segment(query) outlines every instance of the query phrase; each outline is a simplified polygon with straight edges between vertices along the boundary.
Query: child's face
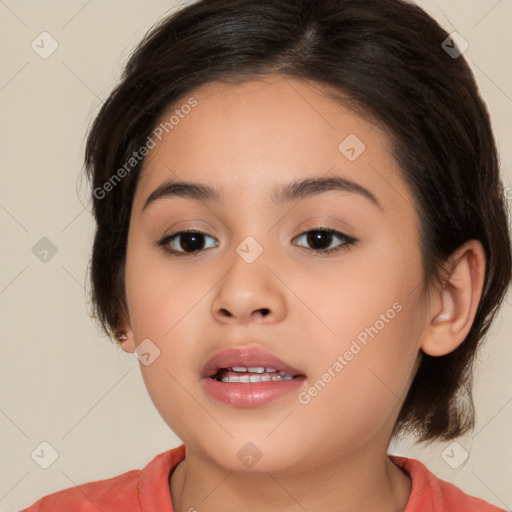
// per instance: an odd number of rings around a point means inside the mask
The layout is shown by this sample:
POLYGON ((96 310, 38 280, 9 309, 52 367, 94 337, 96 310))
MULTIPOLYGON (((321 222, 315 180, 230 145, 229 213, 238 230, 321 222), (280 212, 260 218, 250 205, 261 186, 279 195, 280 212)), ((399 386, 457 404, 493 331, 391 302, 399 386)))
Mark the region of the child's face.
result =
MULTIPOLYGON (((141 368, 149 394, 162 417, 188 447, 233 470, 245 469, 237 454, 249 441, 263 454, 254 470, 300 469, 324 462, 340 454, 385 453, 394 423, 417 367, 425 313, 421 306, 422 274, 418 218, 411 193, 398 174, 398 165, 390 153, 390 142, 381 129, 321 95, 318 88, 296 80, 275 78, 240 85, 210 84, 187 96, 173 111, 194 95, 198 104, 180 118, 147 157, 133 203, 127 248, 126 289, 131 331, 137 345, 148 337, 160 351, 160 356, 141 368), (222 348, 247 345, 263 347, 306 375, 296 390, 257 407, 238 407, 217 400, 207 392, 201 372, 210 358, 222 348), (275 188, 303 178, 345 177, 370 190, 382 207, 357 192, 334 190, 275 205, 270 196, 275 188), (174 196, 157 199, 142 210, 148 196, 168 179, 197 183, 218 189, 222 197, 217 201, 174 196), (322 257, 319 250, 343 246, 343 239, 302 235, 317 228, 333 229, 357 239, 355 244, 322 257), (182 253, 173 256, 156 242, 185 228, 208 233, 203 239, 176 238, 166 246, 182 253), (244 249, 257 258, 249 263, 236 248, 248 237, 252 239, 244 249), (197 256, 190 253, 194 245, 205 248, 197 256)), ((135 347, 129 341, 123 346, 129 351, 135 347)))

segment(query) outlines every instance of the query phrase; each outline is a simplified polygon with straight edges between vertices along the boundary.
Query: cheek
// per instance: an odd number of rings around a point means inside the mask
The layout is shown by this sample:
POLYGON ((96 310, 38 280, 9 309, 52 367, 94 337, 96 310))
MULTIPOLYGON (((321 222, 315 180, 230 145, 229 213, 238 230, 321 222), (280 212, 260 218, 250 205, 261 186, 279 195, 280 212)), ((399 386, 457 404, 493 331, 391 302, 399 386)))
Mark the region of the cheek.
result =
POLYGON ((152 362, 146 365, 139 363, 142 376, 149 395, 161 417, 178 436, 186 435, 186 430, 192 424, 205 424, 204 410, 192 399, 190 394, 195 384, 194 365, 198 348, 196 344, 204 334, 194 306, 200 306, 198 302, 211 286, 206 283, 198 285, 198 280, 191 278, 176 265, 172 265, 156 251, 137 245, 134 240, 127 253, 125 285, 131 325, 137 345, 147 339, 151 341, 152 362), (185 410, 188 419, 184 422, 182 417, 185 410))
MULTIPOLYGON (((410 339, 413 323, 408 315, 412 312, 405 307, 392 319, 379 330, 370 329, 374 324, 366 324, 367 331, 361 330, 367 337, 340 337, 339 341, 323 346, 321 358, 317 354, 314 369, 309 377, 305 393, 300 398, 300 404, 294 419, 298 422, 296 426, 300 429, 300 421, 308 425, 307 430, 311 432, 322 432, 329 440, 329 446, 349 450, 392 428, 411 382, 418 351, 410 339)), ((286 442, 285 435, 281 441, 286 442)))
POLYGON ((176 380, 182 381, 195 378, 195 366, 201 343, 204 343, 205 299, 215 282, 215 277, 211 273, 203 279, 199 274, 193 275, 186 271, 185 263, 173 262, 158 250, 148 247, 147 241, 138 243, 134 235, 132 244, 128 244, 125 285, 131 325, 137 345, 148 338, 156 347, 155 352, 160 355, 148 366, 141 364, 141 369, 150 394, 155 397, 165 389, 164 394, 169 402, 169 394, 180 388, 176 380))
POLYGON ((339 259, 339 263, 326 270, 326 266, 309 271, 307 280, 296 281, 311 307, 330 329, 330 338, 340 344, 358 336, 363 340, 371 336, 367 329, 379 333, 392 330, 397 320, 410 315, 410 309, 417 305, 416 293, 421 287, 422 270, 420 252, 414 244, 405 245, 397 239, 398 233, 390 228, 387 232, 381 232, 371 239, 367 238, 359 246, 347 252, 339 259), (409 311, 404 313, 399 310, 409 311))
MULTIPOLYGON (((378 410, 386 417, 392 407, 404 398, 411 380, 419 351, 420 299, 422 273, 420 255, 413 245, 409 251, 387 235, 378 242, 373 243, 371 252, 362 250, 351 254, 338 269, 335 279, 323 279, 320 287, 302 285, 303 290, 308 290, 308 303, 330 330, 322 329, 322 335, 317 336, 315 353, 311 355, 315 370, 315 379, 320 379, 319 388, 331 379, 315 400, 327 407, 329 402, 347 405, 361 421, 379 418, 378 410), (332 379, 328 373, 329 367, 336 377, 332 379)), ((340 421, 348 421, 341 412, 340 421)))
POLYGON ((188 272, 184 264, 174 259, 167 258, 162 249, 149 248, 147 240, 139 241, 133 236, 133 243, 129 243, 127 255, 125 284, 131 323, 136 339, 148 338, 163 339, 172 336, 174 331, 199 300, 209 289, 213 283, 203 282, 188 272))

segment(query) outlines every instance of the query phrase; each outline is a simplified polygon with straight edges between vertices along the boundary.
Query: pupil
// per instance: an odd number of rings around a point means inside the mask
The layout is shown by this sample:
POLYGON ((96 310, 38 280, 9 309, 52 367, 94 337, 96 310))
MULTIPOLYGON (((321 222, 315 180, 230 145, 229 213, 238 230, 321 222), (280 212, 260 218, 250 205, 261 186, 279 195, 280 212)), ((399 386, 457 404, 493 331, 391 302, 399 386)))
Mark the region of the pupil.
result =
POLYGON ((313 231, 308 234, 308 243, 314 247, 320 241, 320 247, 316 247, 322 249, 330 246, 330 242, 329 238, 332 236, 330 233, 320 231, 313 231), (324 243, 322 245, 322 238, 324 243))
POLYGON ((196 251, 201 250, 203 244, 197 241, 203 235, 192 233, 186 233, 181 235, 181 245, 183 249, 192 251, 192 252, 196 251))

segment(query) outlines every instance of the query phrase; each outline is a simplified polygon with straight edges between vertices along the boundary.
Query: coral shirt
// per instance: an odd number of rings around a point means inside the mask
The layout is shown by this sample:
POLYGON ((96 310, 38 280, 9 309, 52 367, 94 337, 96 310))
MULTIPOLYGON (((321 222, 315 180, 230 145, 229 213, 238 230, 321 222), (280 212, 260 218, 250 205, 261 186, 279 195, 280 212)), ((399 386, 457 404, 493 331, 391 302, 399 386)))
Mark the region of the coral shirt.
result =
MULTIPOLYGON (((90 512, 166 512, 173 512, 169 487, 169 479, 171 472, 185 457, 185 445, 183 444, 175 448, 157 455, 141 470, 132 470, 112 478, 88 483, 59 491, 43 497, 22 512, 67 512, 71 511, 90 512)), ((454 485, 437 478, 419 460, 389 455, 392 461, 407 472, 412 480, 412 491, 405 512, 504 512, 504 510, 489 504, 481 499, 467 495, 454 485)))

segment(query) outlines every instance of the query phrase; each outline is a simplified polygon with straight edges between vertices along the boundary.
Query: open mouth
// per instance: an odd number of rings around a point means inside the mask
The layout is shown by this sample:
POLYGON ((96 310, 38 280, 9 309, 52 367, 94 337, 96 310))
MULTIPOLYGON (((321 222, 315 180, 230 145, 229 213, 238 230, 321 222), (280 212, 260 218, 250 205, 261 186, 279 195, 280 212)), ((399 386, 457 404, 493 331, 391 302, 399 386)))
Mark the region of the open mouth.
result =
POLYGON ((278 370, 274 368, 261 366, 255 367, 250 367, 234 366, 236 367, 221 368, 215 373, 209 376, 211 379, 222 382, 234 382, 239 383, 262 382, 290 380, 300 376, 298 375, 292 375, 282 370, 278 370))
POLYGON ((206 393, 217 402, 221 402, 231 407, 246 408, 253 408, 263 406, 279 399, 284 399, 300 389, 304 384, 306 377, 303 370, 293 366, 269 351, 259 346, 250 346, 229 347, 213 355, 205 365, 201 373, 201 379, 206 393))
POLYGON ((203 368, 201 378, 221 383, 241 383, 245 384, 256 383, 267 383, 283 381, 304 380, 305 376, 303 371, 294 367, 272 353, 260 347, 254 346, 229 347, 213 355, 203 368))

